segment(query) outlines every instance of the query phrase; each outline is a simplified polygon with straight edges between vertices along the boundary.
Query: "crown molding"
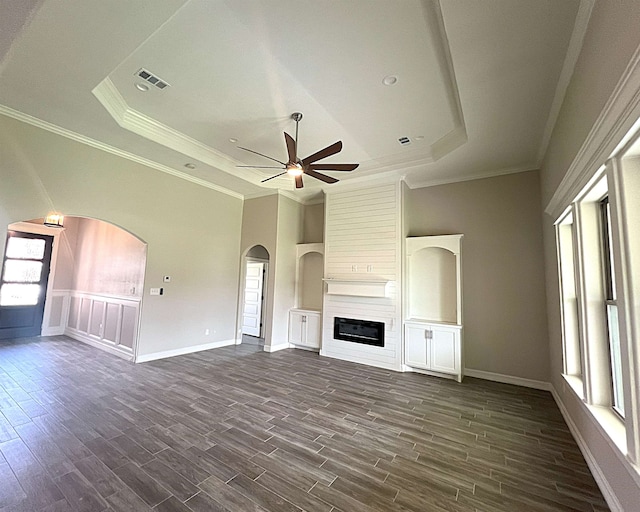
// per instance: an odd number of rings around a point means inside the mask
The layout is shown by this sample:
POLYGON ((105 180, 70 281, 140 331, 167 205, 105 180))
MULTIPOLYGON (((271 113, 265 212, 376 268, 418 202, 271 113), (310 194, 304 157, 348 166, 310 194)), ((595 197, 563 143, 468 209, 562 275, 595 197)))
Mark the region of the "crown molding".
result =
POLYGON ((159 163, 109 145, 91 138, 53 124, 32 116, 13 109, 4 105, 0 105, 0 114, 17 120, 86 145, 129 160, 201 186, 214 190, 239 199, 244 199, 243 195, 239 193, 185 173, 159 163))
POLYGON ((640 89, 638 85, 640 81, 640 46, 638 46, 609 98, 597 118, 566 173, 546 207, 544 212, 556 219, 569 203, 573 200, 589 181, 596 171, 610 158, 616 155, 622 147, 633 135, 632 130, 638 128, 637 122, 640 117, 640 89))
POLYGON ((581 51, 583 42, 588 26, 595 0, 581 0, 574 24, 574 26, 561 72, 559 77, 554 96, 545 127, 537 155, 537 159, 540 166, 546 153, 551 136, 560 112, 562 104, 579 56, 581 51))
MULTIPOLYGON (((129 107, 125 100, 108 76, 91 91, 94 95, 116 122, 121 127, 154 142, 237 177, 236 167, 238 162, 219 152, 203 143, 148 116, 129 107)), ((263 175, 256 170, 248 168, 244 175, 254 179, 248 181, 258 185, 263 175)))
POLYGON ((487 172, 486 173, 470 175, 453 178, 446 178, 419 180, 415 180, 410 176, 405 176, 404 180, 408 187, 411 189, 423 188, 469 181, 498 177, 507 175, 539 170, 538 166, 535 164, 530 164, 511 168, 487 172))
POLYGON ((438 63, 447 94, 447 98, 450 110, 452 114, 454 126, 453 130, 431 145, 431 155, 434 162, 468 141, 462 106, 460 99, 455 72, 441 6, 440 0, 423 0, 423 11, 425 15, 425 19, 438 59, 438 63))

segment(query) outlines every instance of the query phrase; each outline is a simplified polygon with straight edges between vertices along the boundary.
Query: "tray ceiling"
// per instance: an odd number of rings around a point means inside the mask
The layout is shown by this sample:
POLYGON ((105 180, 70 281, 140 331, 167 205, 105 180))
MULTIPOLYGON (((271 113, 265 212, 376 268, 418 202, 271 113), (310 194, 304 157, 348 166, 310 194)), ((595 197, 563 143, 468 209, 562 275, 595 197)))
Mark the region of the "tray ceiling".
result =
MULTIPOLYGON (((295 133, 290 113, 302 111, 299 150, 302 157, 341 139, 345 149, 327 161, 360 162, 360 168, 352 173, 333 173, 346 182, 390 174, 404 175, 415 183, 443 182, 536 168, 563 84, 577 54, 575 42, 586 24, 579 1, 501 0, 406 0, 399 2, 384 0, 232 0, 156 0, 147 2, 80 0, 44 0, 9 26, 14 36, 0 64, 0 112, 75 134, 165 170, 244 195, 259 194, 267 188, 293 189, 293 180, 286 176, 261 185, 260 180, 271 175, 269 170, 239 169, 236 165, 269 165, 268 161, 237 149, 238 144, 286 160, 283 132, 295 133), (160 90, 136 75, 143 67, 170 85, 160 90), (389 74, 398 78, 395 86, 382 84, 389 74), (403 147, 397 139, 408 136, 411 143, 403 147), (147 92, 137 89, 140 82, 148 86, 147 92)), ((294 193, 309 196, 328 186, 306 176, 304 189, 294 193)))

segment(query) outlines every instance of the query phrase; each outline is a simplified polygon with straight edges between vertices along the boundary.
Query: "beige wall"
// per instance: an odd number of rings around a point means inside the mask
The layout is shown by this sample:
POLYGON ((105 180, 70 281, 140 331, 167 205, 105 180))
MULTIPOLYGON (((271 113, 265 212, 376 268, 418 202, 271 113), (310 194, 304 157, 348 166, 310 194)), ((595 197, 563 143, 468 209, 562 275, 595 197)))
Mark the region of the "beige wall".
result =
POLYGON ((105 220, 134 233, 148 244, 148 257, 142 313, 139 348, 140 355, 179 349, 234 338, 240 254, 242 200, 188 182, 20 122, 0 116, 0 241, 3 251, 6 227, 11 222, 45 216, 52 209, 68 214, 105 220), (165 295, 149 297, 149 287, 165 287, 165 295), (162 284, 163 275, 172 275, 171 283, 162 284), (211 336, 203 335, 206 328, 211 330, 211 336))
POLYGON ((309 205, 304 205, 304 210, 303 241, 300 243, 322 243, 324 240, 324 203, 309 205))
MULTIPOLYGON (((545 157, 541 172, 543 208, 547 205, 593 126, 632 57, 640 45, 640 1, 619 1, 615 2, 596 2, 593 11, 582 49, 545 157)), ((640 487, 630 474, 634 471, 606 438, 596 422, 561 376, 562 368, 562 351, 559 292, 553 219, 546 215, 543 220, 544 228, 547 303, 548 307, 551 379, 552 384, 579 434, 586 442, 599 468, 625 511, 637 510, 640 487)))
POLYGON ((275 270, 275 297, 273 313, 272 343, 274 346, 288 343, 288 311, 295 306, 296 277, 296 245, 302 242, 304 208, 301 204, 283 196, 279 196, 277 223, 277 254, 275 270))
POLYGON ((462 233, 463 301, 463 315, 466 368, 546 382, 549 377, 548 350, 546 323, 541 215, 538 172, 533 171, 524 173, 405 191, 405 228, 410 236, 419 236, 462 233))
POLYGON ((114 295, 120 297, 142 297, 142 292, 146 259, 146 245, 137 238, 124 230, 106 222, 93 219, 81 218, 77 221, 76 244, 74 255, 75 263, 73 290, 88 293, 114 295))
MULTIPOLYGON (((278 195, 274 194, 267 196, 245 200, 243 207, 242 223, 241 252, 243 257, 255 246, 259 245, 265 248, 269 255, 269 261, 266 288, 265 310, 263 316, 265 345, 270 346, 272 338, 273 308, 274 302, 276 250, 277 242, 277 229, 278 195)), ((245 270, 243 261, 238 287, 244 287, 245 270)), ((238 315, 242 315, 242 296, 240 293, 238 307, 238 315)), ((237 338, 241 338, 241 334, 238 329, 237 338)), ((239 317, 238 322, 242 322, 239 317)))
MULTIPOLYGON (((302 242, 304 208, 301 204, 278 194, 270 195, 244 201, 241 246, 243 255, 255 245, 261 245, 266 248, 270 255, 264 321, 265 333, 264 337, 267 350, 271 347, 286 344, 288 340, 288 311, 295 306, 295 272, 296 256, 295 245, 302 242)), ((245 278, 243 274, 240 283, 245 278)))

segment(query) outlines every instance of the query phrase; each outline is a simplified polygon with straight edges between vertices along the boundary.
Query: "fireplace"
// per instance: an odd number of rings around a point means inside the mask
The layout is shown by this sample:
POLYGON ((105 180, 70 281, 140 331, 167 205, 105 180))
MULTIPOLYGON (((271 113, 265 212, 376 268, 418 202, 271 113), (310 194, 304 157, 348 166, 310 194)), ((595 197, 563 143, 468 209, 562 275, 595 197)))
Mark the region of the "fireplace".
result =
POLYGON ((334 317, 334 339, 375 346, 384 347, 384 334, 385 324, 381 322, 367 321, 363 320, 334 317))

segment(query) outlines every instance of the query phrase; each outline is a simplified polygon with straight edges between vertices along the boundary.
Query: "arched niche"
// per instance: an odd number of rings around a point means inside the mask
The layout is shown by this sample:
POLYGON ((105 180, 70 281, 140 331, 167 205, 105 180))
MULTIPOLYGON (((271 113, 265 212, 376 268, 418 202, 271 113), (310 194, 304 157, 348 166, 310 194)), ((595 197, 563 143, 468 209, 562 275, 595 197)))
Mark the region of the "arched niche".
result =
POLYGON ((297 245, 297 254, 296 307, 300 309, 315 311, 321 311, 322 308, 324 285, 323 279, 324 275, 324 251, 323 244, 319 243, 313 243, 311 244, 301 244, 297 245))
POLYGON ((455 323, 457 319, 456 259, 454 254, 444 248, 430 247, 416 252, 412 257, 410 278, 411 282, 409 302, 411 318, 420 318, 431 321, 455 323))
POLYGON ((444 236, 407 238, 407 277, 406 310, 408 318, 426 321, 461 325, 462 321, 460 243, 461 235, 448 235, 444 236))

